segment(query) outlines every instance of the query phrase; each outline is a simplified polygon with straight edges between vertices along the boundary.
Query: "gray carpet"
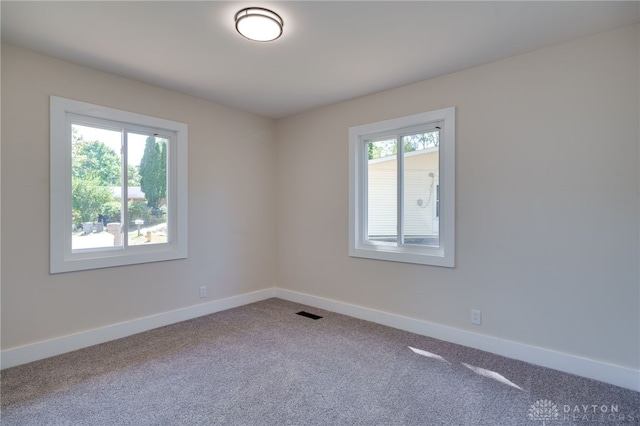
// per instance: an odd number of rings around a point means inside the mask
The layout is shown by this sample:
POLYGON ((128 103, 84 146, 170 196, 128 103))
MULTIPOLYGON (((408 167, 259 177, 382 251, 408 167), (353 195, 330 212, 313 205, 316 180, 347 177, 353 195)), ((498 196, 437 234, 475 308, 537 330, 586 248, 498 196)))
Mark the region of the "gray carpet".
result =
POLYGON ((1 371, 1 425, 433 425, 623 425, 640 424, 640 393, 407 332, 278 299, 271 299, 1 371), (301 309, 324 317, 316 321, 296 314, 301 309))

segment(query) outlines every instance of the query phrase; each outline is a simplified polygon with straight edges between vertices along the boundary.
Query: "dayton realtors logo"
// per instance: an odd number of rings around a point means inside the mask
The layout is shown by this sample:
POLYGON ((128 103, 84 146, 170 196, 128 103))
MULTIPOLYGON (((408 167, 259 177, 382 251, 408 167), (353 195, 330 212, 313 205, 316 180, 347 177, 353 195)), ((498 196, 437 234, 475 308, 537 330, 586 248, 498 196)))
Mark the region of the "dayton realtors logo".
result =
POLYGON ((589 422, 599 423, 608 422, 633 422, 639 419, 635 415, 621 413, 618 404, 591 404, 557 405, 553 402, 549 400, 544 399, 537 401, 529 407, 528 418, 535 421, 542 421, 542 426, 547 426, 552 421, 565 421, 586 423, 589 422))
POLYGON ((531 420, 542 421, 543 426, 546 426, 546 421, 554 420, 559 417, 559 411, 556 405, 551 400, 537 400, 529 409, 528 415, 531 420))

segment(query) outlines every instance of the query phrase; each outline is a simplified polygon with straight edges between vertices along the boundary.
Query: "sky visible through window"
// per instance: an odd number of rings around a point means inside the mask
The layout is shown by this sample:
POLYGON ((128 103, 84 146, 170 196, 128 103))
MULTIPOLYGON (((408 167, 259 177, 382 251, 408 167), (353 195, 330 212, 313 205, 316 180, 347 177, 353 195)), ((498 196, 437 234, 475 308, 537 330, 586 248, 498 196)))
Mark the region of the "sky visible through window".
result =
MULTIPOLYGON (((120 133, 117 133, 97 128, 86 126, 74 125, 82 136, 85 141, 97 141, 102 142, 112 149, 120 157, 120 148, 121 146, 120 133)), ((144 152, 145 142, 147 136, 133 133, 129 133, 129 144, 128 148, 129 164, 139 165, 144 152)))

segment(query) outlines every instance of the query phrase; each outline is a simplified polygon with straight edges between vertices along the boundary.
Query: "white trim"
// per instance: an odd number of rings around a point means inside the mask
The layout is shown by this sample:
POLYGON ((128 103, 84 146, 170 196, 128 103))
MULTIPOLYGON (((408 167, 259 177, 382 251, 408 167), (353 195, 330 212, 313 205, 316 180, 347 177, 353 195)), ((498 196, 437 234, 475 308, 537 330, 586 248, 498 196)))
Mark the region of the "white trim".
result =
POLYGON ((222 299, 132 320, 35 343, 0 351, 0 364, 2 369, 20 365, 117 339, 164 326, 252 303, 274 297, 275 290, 271 288, 222 299))
POLYGON ((386 312, 280 288, 276 288, 274 297, 319 308, 411 332, 478 349, 514 359, 600 381, 640 392, 640 370, 633 369, 556 351, 472 332, 386 312))
POLYGON ((455 328, 329 299, 279 288, 270 288, 163 313, 107 326, 1 351, 0 356, 0 365, 2 369, 12 367, 128 336, 164 326, 256 302, 274 297, 319 308, 411 332, 482 350, 496 354, 592 379, 640 392, 640 370, 633 369, 586 358, 455 328))

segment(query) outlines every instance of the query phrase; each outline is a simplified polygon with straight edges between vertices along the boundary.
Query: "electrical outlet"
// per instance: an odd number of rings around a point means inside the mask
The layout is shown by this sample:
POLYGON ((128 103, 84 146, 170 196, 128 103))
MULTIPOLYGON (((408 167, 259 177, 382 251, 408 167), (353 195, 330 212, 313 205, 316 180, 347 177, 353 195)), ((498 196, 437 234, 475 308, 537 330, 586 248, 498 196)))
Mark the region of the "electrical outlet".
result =
POLYGON ((200 292, 200 298, 204 298, 207 297, 207 287, 205 286, 201 286, 199 290, 200 292))
POLYGON ((482 320, 482 316, 481 311, 477 310, 471 310, 471 323, 477 325, 481 325, 482 320))

